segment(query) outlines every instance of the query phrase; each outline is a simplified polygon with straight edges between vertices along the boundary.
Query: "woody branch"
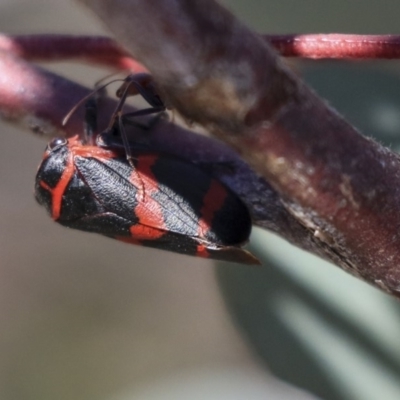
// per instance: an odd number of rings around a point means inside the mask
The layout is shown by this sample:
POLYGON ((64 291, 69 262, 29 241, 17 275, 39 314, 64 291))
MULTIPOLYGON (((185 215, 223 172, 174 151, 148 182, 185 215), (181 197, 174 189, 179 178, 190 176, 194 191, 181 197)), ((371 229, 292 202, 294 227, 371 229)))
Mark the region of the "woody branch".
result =
POLYGON ((282 64, 276 54, 260 37, 241 24, 228 12, 212 0, 194 0, 190 2, 182 0, 129 0, 81 0, 100 16, 117 38, 154 76, 168 102, 187 119, 199 123, 236 149, 278 192, 286 209, 312 236, 314 241, 327 257, 345 269, 397 296, 400 290, 400 239, 398 233, 400 225, 400 200, 398 189, 400 182, 400 161, 398 156, 369 139, 365 138, 320 99, 282 64))
MULTIPOLYGON (((198 161, 232 161, 236 166, 236 175, 222 174, 221 178, 247 202, 256 224, 276 232, 293 243, 328 259, 353 273, 393 294, 398 297, 397 205, 396 194, 398 159, 396 155, 361 136, 284 68, 260 38, 235 21, 232 16, 213 2, 169 2, 167 7, 160 1, 145 2, 133 1, 133 9, 115 2, 92 2, 104 12, 109 6, 106 19, 127 44, 127 48, 140 59, 155 76, 169 102, 189 119, 203 124, 240 150, 255 167, 271 181, 279 193, 238 159, 233 152, 215 141, 194 135, 170 123, 160 124, 151 135, 155 148, 198 161), (205 7, 208 15, 203 15, 200 7, 205 7), (213 20, 207 20, 211 12, 213 20)), ((34 131, 53 134, 51 128, 61 134, 72 135, 82 132, 82 115, 78 112, 66 127, 59 126, 62 118, 73 105, 89 92, 85 88, 25 63, 12 55, 33 59, 53 60, 72 57, 116 67, 142 70, 142 66, 129 58, 125 52, 108 39, 100 38, 49 36, 0 39, 0 48, 7 51, 1 56, 0 107, 3 116, 17 120, 24 119, 34 131)), ((367 39, 361 36, 331 35, 288 35, 265 37, 284 54, 314 57, 378 57, 393 58, 398 56, 399 38, 395 36, 375 36, 367 39)), ((105 125, 115 105, 108 99, 103 102, 100 114, 105 125)))

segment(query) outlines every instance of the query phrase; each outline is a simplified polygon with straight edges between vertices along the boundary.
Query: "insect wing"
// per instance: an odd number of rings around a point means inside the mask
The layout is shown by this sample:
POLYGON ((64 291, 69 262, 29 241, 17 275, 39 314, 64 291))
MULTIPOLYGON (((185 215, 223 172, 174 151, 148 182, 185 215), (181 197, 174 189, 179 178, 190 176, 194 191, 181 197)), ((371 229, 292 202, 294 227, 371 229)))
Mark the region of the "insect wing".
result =
POLYGON ((36 180, 36 197, 41 204, 45 206, 56 221, 71 228, 103 234, 123 241, 180 253, 253 264, 259 263, 251 254, 237 247, 248 239, 251 227, 251 221, 247 209, 237 197, 216 180, 194 165, 176 158, 160 156, 156 154, 141 154, 136 159, 136 168, 132 167, 123 156, 100 158, 89 153, 77 154, 73 147, 65 146, 47 154, 39 169, 36 180))

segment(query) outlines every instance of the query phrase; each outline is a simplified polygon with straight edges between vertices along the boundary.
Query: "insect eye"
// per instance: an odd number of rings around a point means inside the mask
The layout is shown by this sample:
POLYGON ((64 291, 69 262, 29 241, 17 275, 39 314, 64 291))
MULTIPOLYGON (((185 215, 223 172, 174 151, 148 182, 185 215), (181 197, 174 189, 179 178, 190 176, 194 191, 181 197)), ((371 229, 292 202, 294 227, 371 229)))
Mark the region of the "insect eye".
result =
POLYGON ((67 139, 63 138, 53 138, 48 144, 46 150, 49 151, 53 151, 67 144, 67 139))

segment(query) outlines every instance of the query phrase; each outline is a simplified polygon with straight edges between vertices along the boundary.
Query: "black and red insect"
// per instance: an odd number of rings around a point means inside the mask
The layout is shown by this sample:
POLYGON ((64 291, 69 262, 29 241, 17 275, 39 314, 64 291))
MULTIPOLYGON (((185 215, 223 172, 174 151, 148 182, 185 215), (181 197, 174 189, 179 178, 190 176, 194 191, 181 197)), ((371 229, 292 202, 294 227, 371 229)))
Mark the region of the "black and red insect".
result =
MULTIPOLYGON (((129 160, 123 146, 102 147, 95 144, 83 144, 81 139, 75 137, 68 139, 53 139, 48 145, 36 176, 35 195, 38 202, 45 207, 55 221, 67 227, 100 234, 126 242, 196 256, 252 264, 260 263, 253 255, 240 247, 248 240, 251 229, 251 219, 247 208, 237 196, 209 173, 193 163, 171 156, 138 150, 130 145, 129 160)), ((114 118, 113 129, 119 132, 121 128, 121 118, 114 118)), ((103 139, 109 137, 110 132, 100 134, 103 139)))

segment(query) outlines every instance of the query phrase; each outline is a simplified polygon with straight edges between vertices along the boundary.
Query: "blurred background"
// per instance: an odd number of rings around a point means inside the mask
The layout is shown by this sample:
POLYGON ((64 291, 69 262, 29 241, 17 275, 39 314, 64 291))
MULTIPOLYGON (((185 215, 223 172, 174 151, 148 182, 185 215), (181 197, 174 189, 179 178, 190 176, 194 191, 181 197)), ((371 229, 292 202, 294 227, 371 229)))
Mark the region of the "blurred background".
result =
MULTIPOLYGON (((294 248, 272 234, 256 229, 252 235, 251 248, 264 262, 260 269, 231 264, 219 264, 128 245, 98 236, 65 229, 53 223, 33 198, 34 176, 46 142, 2 122, 0 154, 0 398, 6 400, 53 400, 264 399, 310 399, 314 396, 331 400, 400 399, 400 304, 377 290, 349 276, 334 266, 294 248)), ((320 94, 366 134, 395 149, 400 149, 400 61, 372 62, 332 62, 288 60, 289 64, 320 94)), ((400 4, 397 0, 351 2, 307 0, 224 0, 225 4, 246 23, 262 33, 399 33, 400 4)), ((106 33, 90 12, 73 3, 57 0, 0 0, 0 31, 7 33, 106 33)), ((49 66, 52 70, 90 86, 106 71, 66 63, 49 66)))

